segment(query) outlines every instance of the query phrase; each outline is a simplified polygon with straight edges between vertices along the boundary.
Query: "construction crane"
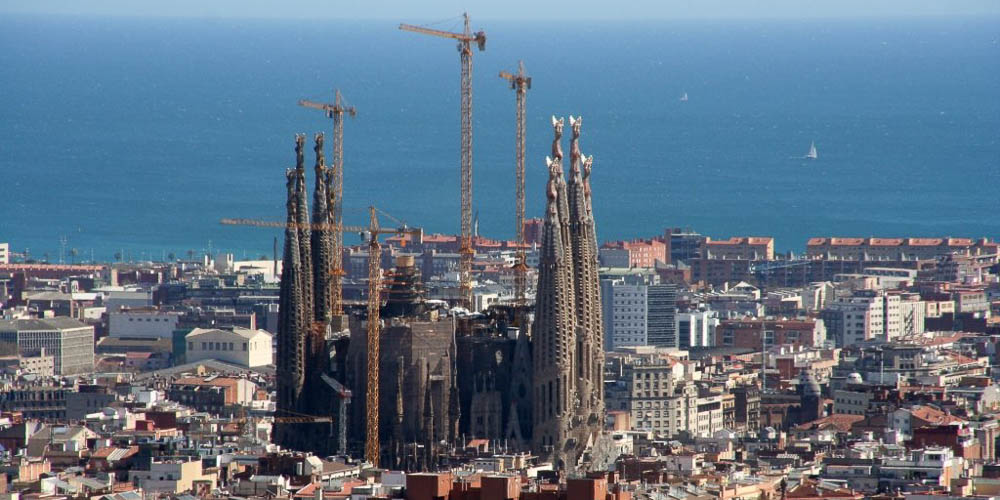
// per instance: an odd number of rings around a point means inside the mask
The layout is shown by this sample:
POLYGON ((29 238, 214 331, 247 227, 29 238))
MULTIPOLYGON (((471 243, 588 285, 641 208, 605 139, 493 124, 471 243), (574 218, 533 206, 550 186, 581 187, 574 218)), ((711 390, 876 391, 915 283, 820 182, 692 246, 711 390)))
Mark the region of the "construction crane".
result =
POLYGON ((531 79, 525 72, 523 61, 519 61, 517 75, 502 70, 498 75, 509 82, 512 89, 516 90, 516 238, 518 245, 517 261, 514 268, 517 305, 522 306, 526 304, 526 275, 527 269, 525 251, 524 225, 525 213, 525 125, 526 93, 531 87, 531 79))
POLYGON ((473 167, 472 112, 472 43, 475 42, 481 52, 485 50, 486 36, 483 30, 473 33, 470 28, 469 15, 463 13, 464 29, 462 33, 456 33, 401 23, 398 29, 457 40, 461 63, 461 231, 460 254, 460 297, 466 307, 471 308, 472 304, 471 277, 472 260, 474 252, 472 246, 472 171, 473 167))
MULTIPOLYGON (((356 116, 356 107, 345 104, 339 89, 335 93, 335 100, 332 104, 303 100, 297 101, 300 106, 324 111, 327 117, 333 119, 333 163, 328 184, 328 191, 332 202, 329 203, 330 223, 336 228, 343 224, 343 119, 345 113, 352 117, 356 116)), ((333 257, 331 271, 331 312, 333 316, 343 315, 342 298, 342 278, 344 274, 342 263, 343 239, 341 231, 332 231, 331 240, 332 244, 331 253, 333 257)))
MULTIPOLYGON (((380 452, 379 433, 379 372, 381 288, 381 245, 378 238, 381 234, 407 235, 419 241, 423 235, 422 229, 409 227, 404 223, 372 206, 369 210, 369 226, 349 226, 330 224, 308 224, 309 229, 334 232, 357 232, 368 236, 369 261, 367 316, 366 438, 365 443, 365 458, 377 468, 380 452), (377 218, 380 213, 400 223, 400 227, 382 229, 377 218)), ((298 229, 303 225, 294 223, 248 219, 227 218, 220 221, 223 225, 245 225, 257 227, 280 228, 292 227, 298 229)))

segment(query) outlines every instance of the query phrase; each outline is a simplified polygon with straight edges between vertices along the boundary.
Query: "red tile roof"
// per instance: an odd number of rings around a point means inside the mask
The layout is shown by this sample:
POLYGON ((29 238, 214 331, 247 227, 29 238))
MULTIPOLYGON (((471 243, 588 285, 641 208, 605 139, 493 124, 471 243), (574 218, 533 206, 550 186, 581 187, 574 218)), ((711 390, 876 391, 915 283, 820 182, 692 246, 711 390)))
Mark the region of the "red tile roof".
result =
POLYGON ((812 421, 801 424, 795 427, 796 430, 804 431, 813 430, 835 429, 840 432, 849 432, 853 424, 866 418, 862 415, 834 414, 812 421))
POLYGON ((923 405, 911 408, 910 411, 912 416, 929 423, 939 425, 945 425, 955 423, 961 423, 966 421, 941 410, 928 406, 923 405))

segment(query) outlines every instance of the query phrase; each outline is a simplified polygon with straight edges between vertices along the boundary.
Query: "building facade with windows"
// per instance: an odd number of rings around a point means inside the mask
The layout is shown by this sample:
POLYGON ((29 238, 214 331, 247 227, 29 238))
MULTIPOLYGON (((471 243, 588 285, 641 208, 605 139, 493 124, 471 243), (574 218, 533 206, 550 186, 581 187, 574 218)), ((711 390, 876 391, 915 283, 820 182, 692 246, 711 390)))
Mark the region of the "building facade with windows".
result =
POLYGON ((212 359, 250 368, 273 364, 272 336, 265 331, 234 327, 230 328, 208 329, 196 328, 185 336, 185 361, 189 363, 204 360, 212 359))
POLYGON ((607 347, 611 349, 634 346, 679 347, 677 331, 677 309, 676 304, 677 286, 672 284, 628 284, 624 281, 605 281, 602 299, 605 311, 606 337, 611 342, 607 347))
POLYGON ((177 312, 170 312, 149 308, 123 309, 108 313, 108 333, 109 337, 148 338, 171 338, 174 330, 177 329, 181 314, 177 312))
POLYGON ((13 348, 15 345, 19 356, 39 356, 43 351, 48 355, 52 355, 55 375, 72 375, 92 372, 94 367, 94 327, 69 317, 53 317, 55 318, 32 319, 0 320, 0 344, 6 344, 13 348))

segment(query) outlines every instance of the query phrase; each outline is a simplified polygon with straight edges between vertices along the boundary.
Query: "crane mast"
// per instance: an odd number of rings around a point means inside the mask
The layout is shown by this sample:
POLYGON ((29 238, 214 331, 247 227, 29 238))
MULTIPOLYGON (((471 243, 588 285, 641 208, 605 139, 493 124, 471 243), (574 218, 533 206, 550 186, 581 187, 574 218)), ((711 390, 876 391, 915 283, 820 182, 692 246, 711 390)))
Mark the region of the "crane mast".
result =
POLYGON ((406 24, 399 24, 401 30, 458 40, 458 50, 460 54, 461 66, 461 213, 460 268, 460 289, 461 299, 465 306, 471 308, 472 304, 471 275, 472 260, 474 252, 472 242, 472 176, 473 172, 472 105, 472 42, 476 43, 480 51, 485 50, 486 34, 482 31, 473 33, 470 28, 469 16, 466 12, 463 16, 464 22, 464 32, 455 33, 406 24))
POLYGON ((515 266, 515 284, 517 304, 523 306, 526 302, 526 291, 527 287, 526 278, 527 267, 524 247, 525 243, 524 232, 525 208, 525 151, 526 93, 531 87, 531 78, 526 75, 523 61, 519 61, 517 75, 501 71, 499 76, 509 81, 512 89, 516 90, 516 216, 516 239, 519 245, 517 262, 515 266))
MULTIPOLYGON (((329 200, 328 206, 330 224, 336 229, 342 225, 343 205, 343 120, 345 112, 352 117, 356 116, 356 108, 344 104, 339 88, 335 93, 334 103, 330 104, 304 100, 297 102, 301 106, 324 111, 328 117, 333 119, 333 164, 326 181, 329 200)), ((342 231, 331 230, 331 249, 332 259, 330 272, 331 276, 331 315, 338 316, 343 315, 342 298, 342 277, 344 273, 342 264, 343 242, 342 231)))
POLYGON ((380 455, 379 430, 379 365, 380 355, 379 351, 380 329, 380 271, 381 249, 378 241, 379 225, 375 207, 370 207, 370 214, 369 269, 367 316, 367 382, 368 386, 366 392, 366 426, 365 457, 374 467, 378 467, 380 455))

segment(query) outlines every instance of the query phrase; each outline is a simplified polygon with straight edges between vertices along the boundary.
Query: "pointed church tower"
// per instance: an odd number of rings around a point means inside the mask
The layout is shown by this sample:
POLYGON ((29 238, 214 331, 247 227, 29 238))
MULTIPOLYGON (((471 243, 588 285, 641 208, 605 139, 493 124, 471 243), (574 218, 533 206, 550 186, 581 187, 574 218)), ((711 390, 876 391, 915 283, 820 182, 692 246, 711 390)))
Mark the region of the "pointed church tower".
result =
POLYGON ((583 117, 570 117, 571 133, 571 165, 568 185, 569 219, 573 256, 573 266, 576 321, 577 325, 576 335, 577 347, 576 372, 579 397, 578 414, 589 428, 588 432, 600 430, 603 419, 603 337, 596 237, 589 196, 589 163, 586 169, 587 181, 582 170, 584 159, 579 146, 583 117))
MULTIPOLYGON (((277 404, 278 415, 285 416, 296 413, 298 402, 301 398, 305 380, 304 350, 306 325, 312 319, 304 315, 300 257, 298 221, 298 204, 297 194, 298 176, 296 171, 290 169, 286 172, 287 188, 287 222, 280 287, 277 370, 278 399, 277 404)), ((278 426, 276 433, 278 443, 287 446, 294 441, 294 437, 286 428, 278 426)))
POLYGON ((309 371, 318 386, 323 384, 318 375, 327 371, 329 360, 326 350, 326 336, 331 319, 331 234, 322 227, 329 224, 328 195, 326 189, 327 168, 323 151, 324 135, 318 132, 314 137, 315 165, 315 185, 313 196, 312 226, 310 231, 311 255, 313 286, 313 326, 310 330, 307 355, 310 365, 309 371))
POLYGON ((579 149, 581 120, 571 117, 572 135, 569 182, 563 178, 561 140, 563 121, 552 118, 555 136, 552 148, 553 158, 549 160, 548 202, 540 251, 535 320, 531 341, 533 363, 532 439, 533 449, 541 458, 551 460, 558 469, 575 470, 583 454, 603 428, 603 350, 596 238, 589 195, 589 159, 585 159, 579 149))
POLYGON ((532 335, 533 353, 533 428, 532 432, 533 450, 542 457, 551 459, 557 467, 564 467, 573 458, 566 455, 573 447, 568 445, 571 405, 573 341, 572 336, 573 327, 572 252, 568 251, 567 232, 563 226, 564 211, 559 210, 566 200, 560 200, 560 194, 566 192, 562 181, 561 149, 558 142, 561 136, 562 122, 552 118, 556 137, 553 144, 554 159, 547 159, 549 178, 546 191, 548 199, 539 259, 536 309, 532 335))
POLYGON ((295 171, 296 177, 296 197, 297 205, 296 210, 298 229, 299 255, 299 263, 302 271, 300 275, 300 283, 303 297, 302 306, 307 319, 311 322, 314 317, 314 299, 312 254, 310 242, 311 238, 310 219, 309 214, 307 192, 308 188, 305 176, 304 148, 305 136, 299 133, 296 137, 296 167, 295 171))
POLYGON ((315 186, 313 194, 313 204, 311 236, 311 244, 313 268, 314 294, 314 317, 317 322, 330 323, 330 303, 331 234, 318 226, 324 226, 330 224, 328 207, 327 178, 327 168, 323 151, 324 143, 324 133, 316 133, 314 148, 316 159, 314 167, 315 175, 315 186))
POLYGON ((585 240, 590 249, 589 261, 592 272, 587 272, 585 280, 589 288, 589 301, 592 306, 589 310, 590 320, 590 334, 592 350, 590 358, 592 366, 590 376, 591 384, 596 389, 592 394, 595 400, 591 407, 591 417, 587 425, 596 425, 598 429, 602 428, 605 415, 604 394, 604 364, 605 360, 604 345, 604 325, 599 270, 599 258, 596 230, 596 223, 593 211, 591 185, 590 180, 593 163, 593 156, 583 157, 583 185, 586 213, 587 227, 589 234, 585 240))

